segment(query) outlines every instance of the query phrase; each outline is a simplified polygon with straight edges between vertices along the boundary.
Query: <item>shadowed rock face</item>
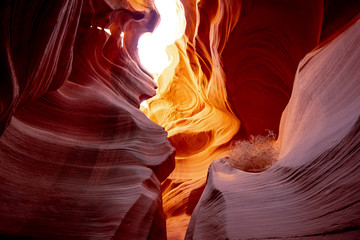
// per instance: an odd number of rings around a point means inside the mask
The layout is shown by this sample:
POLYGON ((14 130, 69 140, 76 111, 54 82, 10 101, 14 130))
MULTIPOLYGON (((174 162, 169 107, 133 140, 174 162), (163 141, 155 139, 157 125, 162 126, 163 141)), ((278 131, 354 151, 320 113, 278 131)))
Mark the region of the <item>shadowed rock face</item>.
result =
MULTIPOLYGON (((53 239, 158 239, 173 238, 183 238, 191 215, 195 210, 187 234, 187 238, 253 238, 310 236, 350 230, 359 226, 357 165, 358 155, 358 66, 358 23, 344 34, 335 33, 359 12, 358 1, 282 1, 221 0, 183 1, 187 23, 185 36, 177 42, 178 66, 171 66, 175 73, 166 96, 167 106, 173 107, 171 121, 163 123, 154 120, 165 116, 164 111, 151 115, 152 119, 168 130, 172 147, 163 128, 149 120, 139 109, 140 101, 155 95, 156 84, 139 62, 137 54, 137 40, 143 32, 152 31, 160 19, 152 1, 83 0, 35 1, 5 0, 0 3, 0 75, 0 236, 12 238, 53 239), (205 184, 207 170, 212 161, 227 153, 232 140, 248 139, 250 135, 265 134, 267 129, 279 132, 280 158, 278 163, 263 173, 251 174, 234 169, 223 159, 212 164, 205 184), (298 68, 298 62, 320 42, 324 46, 309 54, 298 68), (110 35, 98 28, 110 28, 110 35), (178 153, 174 170, 175 147, 178 153)), ((162 92, 166 87, 159 84, 162 92)))
POLYGON ((272 2, 264 0, 262 1, 243 1, 242 11, 238 22, 231 35, 222 55, 227 82, 227 90, 231 104, 242 125, 236 139, 248 138, 252 135, 266 135, 266 129, 272 130, 278 136, 279 121, 282 113, 290 97, 295 73, 299 61, 318 44, 323 16, 323 1, 295 1, 289 2, 285 0, 272 2))
POLYGON ((358 69, 360 49, 360 20, 357 20, 352 26, 329 43, 306 56, 301 62, 298 69, 291 98, 282 116, 280 127, 280 158, 274 166, 261 173, 246 173, 231 166, 227 159, 220 159, 211 165, 205 189, 199 202, 193 213, 187 233, 187 239, 222 239, 226 237, 230 239, 247 239, 307 237, 314 239, 330 239, 343 238, 354 239, 359 236, 360 192, 358 188, 360 181, 359 169, 360 159, 359 145, 360 141, 360 127, 359 112, 360 106, 359 85, 360 73, 358 69))
POLYGON ((114 10, 99 1, 36 1, 32 2, 10 1, 3 6, 2 55, 3 68, 1 86, 1 117, 3 134, 0 139, 0 193, 1 197, 0 212, 0 233, 5 236, 50 239, 117 239, 166 238, 165 217, 163 213, 160 184, 174 169, 174 150, 167 139, 167 133, 159 126, 150 121, 138 108, 141 96, 154 96, 156 86, 152 79, 138 67, 134 43, 140 33, 153 28, 157 18, 150 8, 142 13, 127 9, 114 10), (123 40, 123 47, 116 32, 122 31, 126 32, 133 29, 123 40), (110 36, 96 27, 110 26, 114 34, 110 36))

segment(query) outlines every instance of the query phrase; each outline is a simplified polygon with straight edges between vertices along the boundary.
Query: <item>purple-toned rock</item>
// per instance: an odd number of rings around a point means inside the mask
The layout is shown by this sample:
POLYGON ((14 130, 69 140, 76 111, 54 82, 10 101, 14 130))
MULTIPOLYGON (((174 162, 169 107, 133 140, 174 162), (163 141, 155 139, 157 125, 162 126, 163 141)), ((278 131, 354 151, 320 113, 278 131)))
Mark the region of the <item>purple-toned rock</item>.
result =
POLYGON ((308 54, 299 65, 291 98, 282 116, 279 136, 280 152, 279 160, 272 167, 261 173, 248 173, 234 168, 229 159, 224 158, 214 162, 210 166, 206 187, 192 216, 186 235, 186 239, 257 239, 290 238, 303 237, 300 239, 357 239, 359 235, 360 217, 360 147, 360 72, 359 68, 360 44, 360 20, 356 20, 348 29, 320 48, 308 54))

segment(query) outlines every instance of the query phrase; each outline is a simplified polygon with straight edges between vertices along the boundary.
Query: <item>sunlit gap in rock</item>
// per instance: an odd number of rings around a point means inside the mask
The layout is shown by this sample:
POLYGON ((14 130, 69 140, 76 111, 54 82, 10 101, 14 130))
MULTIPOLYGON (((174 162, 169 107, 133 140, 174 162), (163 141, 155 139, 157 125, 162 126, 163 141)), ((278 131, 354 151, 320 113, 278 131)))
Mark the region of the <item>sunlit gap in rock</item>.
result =
MULTIPOLYGON (((138 39, 138 53, 141 63, 146 69, 147 71, 151 73, 156 82, 158 78, 167 67, 171 64, 172 60, 171 56, 169 56, 166 50, 170 46, 174 44, 176 40, 180 39, 184 34, 186 25, 185 12, 182 3, 178 0, 156 0, 155 3, 157 9, 160 15, 160 22, 154 31, 145 33, 138 39)), ((147 107, 146 101, 142 101, 142 106, 147 107)))
MULTIPOLYGON (((106 28, 96 27, 98 29, 105 32, 110 35, 111 35, 111 33, 110 29, 106 28)), ((124 32, 121 32, 120 36, 121 38, 121 47, 123 47, 124 32)), ((93 28, 92 24, 90 27, 91 28, 93 28)))

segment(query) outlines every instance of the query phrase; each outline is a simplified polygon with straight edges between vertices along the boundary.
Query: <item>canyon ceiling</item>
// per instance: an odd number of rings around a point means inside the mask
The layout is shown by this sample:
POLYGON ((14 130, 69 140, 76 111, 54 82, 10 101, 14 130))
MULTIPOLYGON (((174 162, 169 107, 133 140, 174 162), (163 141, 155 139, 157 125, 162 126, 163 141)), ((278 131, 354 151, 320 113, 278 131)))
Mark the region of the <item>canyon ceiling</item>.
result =
POLYGON ((153 0, 5 0, 0 3, 0 70, 0 233, 1 239, 273 239, 360 239, 360 2, 333 0, 174 0, 181 25, 174 30, 178 36, 164 49, 170 60, 164 71, 154 74, 142 64, 138 44, 139 39, 145 32, 153 32, 162 21, 153 0))

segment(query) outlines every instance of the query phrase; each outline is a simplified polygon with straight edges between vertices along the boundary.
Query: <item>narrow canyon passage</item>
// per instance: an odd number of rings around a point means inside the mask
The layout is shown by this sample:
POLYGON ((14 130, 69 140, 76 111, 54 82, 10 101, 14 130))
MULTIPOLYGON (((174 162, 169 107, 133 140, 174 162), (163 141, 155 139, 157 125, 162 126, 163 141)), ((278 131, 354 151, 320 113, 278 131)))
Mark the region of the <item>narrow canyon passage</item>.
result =
POLYGON ((261 0, 159 0, 153 1, 131 0, 84 0, 36 1, 7 0, 0 4, 1 17, 0 148, 0 236, 5 239, 182 239, 258 239, 303 237, 333 239, 341 238, 354 239, 359 236, 360 216, 359 168, 360 64, 360 4, 356 1, 320 0, 273 1, 261 0))

